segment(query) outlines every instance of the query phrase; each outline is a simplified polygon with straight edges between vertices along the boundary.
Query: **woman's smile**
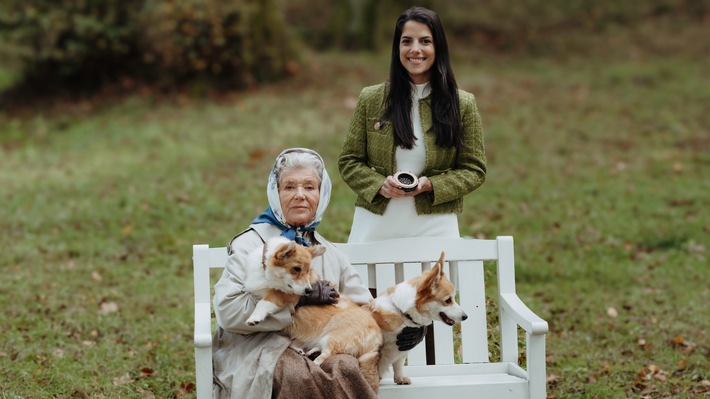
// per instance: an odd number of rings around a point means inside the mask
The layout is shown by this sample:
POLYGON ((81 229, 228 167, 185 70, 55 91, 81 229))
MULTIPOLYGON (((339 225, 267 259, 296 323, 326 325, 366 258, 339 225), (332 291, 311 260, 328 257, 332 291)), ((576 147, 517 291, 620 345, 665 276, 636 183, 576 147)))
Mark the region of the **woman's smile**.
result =
POLYGON ((399 46, 400 54, 400 61, 402 65, 407 71, 412 82, 416 84, 420 84, 428 82, 431 77, 431 69, 435 60, 435 50, 431 31, 427 25, 414 21, 409 21, 404 24, 399 46))

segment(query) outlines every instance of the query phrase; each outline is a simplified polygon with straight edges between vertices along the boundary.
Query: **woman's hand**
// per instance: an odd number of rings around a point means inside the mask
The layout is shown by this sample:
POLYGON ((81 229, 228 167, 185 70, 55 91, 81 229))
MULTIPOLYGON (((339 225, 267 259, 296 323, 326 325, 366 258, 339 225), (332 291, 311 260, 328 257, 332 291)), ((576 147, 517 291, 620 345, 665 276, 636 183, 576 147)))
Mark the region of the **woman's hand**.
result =
POLYGON ((419 177, 416 189, 410 192, 406 192, 402 190, 397 182, 391 174, 385 180, 378 193, 386 198, 394 198, 413 197, 424 192, 432 191, 433 187, 429 179, 425 176, 419 177))
POLYGON ((427 332, 427 325, 419 327, 405 327, 396 337, 396 343, 398 347, 399 351, 408 351, 413 348, 423 340, 427 332))
POLYGON ((337 303, 340 295, 337 290, 326 281, 322 280, 318 280, 315 284, 312 285, 312 292, 301 297, 297 305, 297 307, 309 305, 328 305, 337 303))

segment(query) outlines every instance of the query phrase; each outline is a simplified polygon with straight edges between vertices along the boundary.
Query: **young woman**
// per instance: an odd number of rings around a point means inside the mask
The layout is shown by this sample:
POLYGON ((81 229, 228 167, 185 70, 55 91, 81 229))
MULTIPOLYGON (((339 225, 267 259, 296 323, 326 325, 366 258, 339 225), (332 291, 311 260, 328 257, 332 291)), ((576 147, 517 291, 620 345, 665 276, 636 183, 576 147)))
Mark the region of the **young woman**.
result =
POLYGON ((459 236, 457 214, 462 211, 463 197, 484 183, 486 171, 484 144, 480 118, 473 95, 458 89, 450 63, 447 41, 441 21, 435 12, 421 7, 412 7, 400 15, 395 24, 389 82, 364 88, 360 94, 339 159, 339 169, 343 179, 357 195, 356 205, 349 242, 363 242, 411 236, 459 236), (415 178, 411 191, 404 191, 407 181, 394 179, 399 171, 410 172, 415 178))

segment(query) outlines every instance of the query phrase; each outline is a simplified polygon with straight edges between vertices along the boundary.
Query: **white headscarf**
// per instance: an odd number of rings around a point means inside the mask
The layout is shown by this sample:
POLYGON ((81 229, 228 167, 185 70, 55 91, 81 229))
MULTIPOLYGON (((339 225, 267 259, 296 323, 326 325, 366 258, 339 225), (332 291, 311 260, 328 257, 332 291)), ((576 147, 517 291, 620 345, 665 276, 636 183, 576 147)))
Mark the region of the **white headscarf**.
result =
MULTIPOLYGON (((318 206, 313 219, 304 226, 304 230, 312 230, 319 224, 322 219, 329 202, 332 188, 332 184, 326 169, 325 164, 321 156, 313 150, 305 148, 290 148, 280 153, 277 157, 269 177, 267 187, 267 195, 269 204, 274 216, 285 228, 293 228, 286 221, 281 206, 278 188, 278 176, 276 175, 279 165, 286 154, 297 152, 307 153, 317 158, 322 167, 322 175, 320 175, 320 187, 319 191, 320 195, 318 206)), ((316 169, 316 173, 320 172, 316 169)))

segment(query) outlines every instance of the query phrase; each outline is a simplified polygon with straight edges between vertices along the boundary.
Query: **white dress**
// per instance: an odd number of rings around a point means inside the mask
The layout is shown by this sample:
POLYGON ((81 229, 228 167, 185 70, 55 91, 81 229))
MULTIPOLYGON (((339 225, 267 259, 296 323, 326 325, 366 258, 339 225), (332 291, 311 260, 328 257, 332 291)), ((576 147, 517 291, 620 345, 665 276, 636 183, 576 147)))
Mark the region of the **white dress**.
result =
MULTIPOLYGON (((361 207, 355 208, 351 232, 348 241, 350 243, 359 243, 406 237, 429 236, 460 237, 457 217, 455 213, 445 214, 418 215, 415 208, 414 196, 403 198, 391 198, 383 215, 377 215, 361 207)), ((415 143, 412 149, 395 148, 396 171, 406 170, 419 176, 425 165, 426 149, 423 143, 423 133, 419 110, 419 100, 429 95, 430 91, 429 83, 413 85, 413 97, 411 113, 415 143)))

